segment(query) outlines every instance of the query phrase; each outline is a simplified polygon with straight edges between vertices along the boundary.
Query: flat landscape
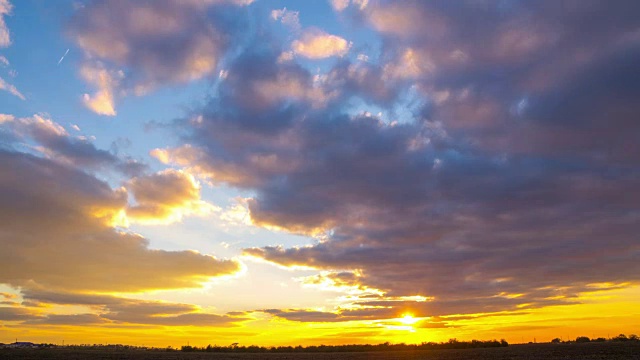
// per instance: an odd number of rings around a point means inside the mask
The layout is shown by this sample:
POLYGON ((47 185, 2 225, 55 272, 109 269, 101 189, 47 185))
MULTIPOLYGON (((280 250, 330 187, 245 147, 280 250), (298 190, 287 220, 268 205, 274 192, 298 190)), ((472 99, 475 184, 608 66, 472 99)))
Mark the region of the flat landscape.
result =
POLYGON ((465 349, 414 351, 403 351, 328 353, 187 353, 176 351, 171 352, 155 351, 112 351, 74 350, 57 348, 47 349, 11 349, 0 350, 0 358, 9 360, 18 359, 22 360, 39 359, 63 359, 72 360, 89 359, 112 360, 120 359, 125 360, 136 360, 159 359, 163 360, 236 359, 300 360, 321 360, 338 359, 343 360, 380 359, 403 360, 419 359, 440 360, 474 359, 511 360, 517 359, 584 360, 625 360, 640 359, 640 342, 628 342, 625 343, 548 344, 511 345, 503 348, 465 349))

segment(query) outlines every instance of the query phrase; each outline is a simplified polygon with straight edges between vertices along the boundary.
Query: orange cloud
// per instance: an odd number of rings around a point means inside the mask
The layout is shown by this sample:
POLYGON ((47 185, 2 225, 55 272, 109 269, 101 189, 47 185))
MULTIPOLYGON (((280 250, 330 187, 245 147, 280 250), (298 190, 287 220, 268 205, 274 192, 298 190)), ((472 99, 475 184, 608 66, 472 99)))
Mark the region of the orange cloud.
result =
POLYGON ((110 71, 104 68, 101 64, 97 63, 96 65, 90 65, 86 64, 81 67, 80 73, 83 79, 94 86, 98 89, 94 95, 86 94, 83 95, 83 103, 87 108, 100 115, 115 116, 116 112, 114 102, 114 93, 120 81, 125 76, 122 72, 114 71, 110 71))
POLYGON ((168 169, 157 173, 134 178, 129 181, 126 186, 136 200, 136 205, 127 208, 127 217, 133 221, 150 224, 165 224, 180 221, 185 215, 206 215, 221 209, 200 199, 200 186, 193 176, 185 172, 172 169, 168 169))
MULTIPOLYGON (((12 171, 0 173, 0 244, 0 282, 16 287, 40 285, 52 289, 138 292, 147 289, 164 289, 197 287, 213 277, 235 273, 241 269, 239 263, 232 260, 223 260, 193 251, 169 251, 149 249, 147 238, 114 227, 123 223, 127 207, 127 191, 123 188, 113 189, 106 183, 69 163, 65 163, 24 153, 0 149, 0 162, 12 171)), ((20 119, 17 126, 15 118, 5 116, 4 126, 13 131, 26 131, 45 143, 54 135, 55 144, 69 156, 75 151, 82 151, 90 157, 103 156, 95 148, 64 141, 66 132, 58 125, 44 118, 20 119)), ((173 198, 154 194, 153 191, 162 189, 162 181, 154 182, 140 176, 133 184, 153 187, 149 192, 135 190, 143 203, 150 206, 161 206, 165 201, 174 206, 173 198)), ((188 188, 175 199, 187 193, 188 204, 197 194, 192 186, 188 188)), ((168 172, 160 175, 163 181, 173 173, 168 172)), ((169 185, 165 190, 176 190, 169 185)))
POLYGON ((321 30, 316 29, 312 29, 306 31, 299 40, 294 41, 292 44, 292 49, 295 53, 308 58, 315 59, 321 59, 336 56, 343 56, 348 52, 351 45, 348 41, 341 37, 336 35, 327 34, 321 30))

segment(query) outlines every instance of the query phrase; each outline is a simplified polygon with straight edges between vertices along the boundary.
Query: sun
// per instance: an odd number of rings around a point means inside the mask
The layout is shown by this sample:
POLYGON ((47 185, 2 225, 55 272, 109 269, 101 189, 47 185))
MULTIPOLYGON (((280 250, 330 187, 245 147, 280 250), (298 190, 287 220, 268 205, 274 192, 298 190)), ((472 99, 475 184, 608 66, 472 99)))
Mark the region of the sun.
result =
POLYGON ((418 320, 419 319, 414 318, 412 314, 408 313, 405 313, 400 319, 399 317, 399 322, 400 322, 406 325, 411 325, 415 324, 418 320))

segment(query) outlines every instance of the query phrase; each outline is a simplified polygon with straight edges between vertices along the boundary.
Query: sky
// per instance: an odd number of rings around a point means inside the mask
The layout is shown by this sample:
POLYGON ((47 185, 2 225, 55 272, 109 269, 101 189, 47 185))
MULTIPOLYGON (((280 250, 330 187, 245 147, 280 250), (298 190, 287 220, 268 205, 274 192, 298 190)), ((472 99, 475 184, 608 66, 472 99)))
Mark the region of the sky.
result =
POLYGON ((640 2, 633 0, 491 0, 427 1, 327 0, 131 0, 85 1, 0 0, 0 342, 117 343, 145 346, 294 345, 505 339, 512 343, 640 333, 640 32, 640 2))

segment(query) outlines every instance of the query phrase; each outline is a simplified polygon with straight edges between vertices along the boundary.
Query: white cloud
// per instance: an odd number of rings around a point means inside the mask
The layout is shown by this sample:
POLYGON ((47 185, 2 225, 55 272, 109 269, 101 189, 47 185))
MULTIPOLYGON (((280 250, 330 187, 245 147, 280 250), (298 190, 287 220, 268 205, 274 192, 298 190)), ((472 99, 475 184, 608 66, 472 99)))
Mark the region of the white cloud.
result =
POLYGON ((4 20, 4 15, 10 15, 13 6, 10 4, 8 0, 0 0, 0 48, 9 46, 11 44, 10 33, 8 29, 4 20))
POLYGON ((361 10, 363 10, 368 4, 369 0, 330 0, 331 5, 335 11, 341 12, 351 5, 355 5, 356 6, 361 10))
POLYGON ((294 11, 289 10, 285 7, 281 9, 271 10, 271 18, 276 21, 278 21, 294 30, 299 30, 301 26, 299 19, 299 11, 294 11))
POLYGON ((26 100, 25 96, 13 85, 9 83, 7 83, 4 79, 0 77, 0 90, 4 90, 7 91, 13 95, 23 100, 26 100))
POLYGON ((349 5, 350 1, 348 0, 330 0, 331 4, 335 11, 342 11, 346 9, 349 5))

